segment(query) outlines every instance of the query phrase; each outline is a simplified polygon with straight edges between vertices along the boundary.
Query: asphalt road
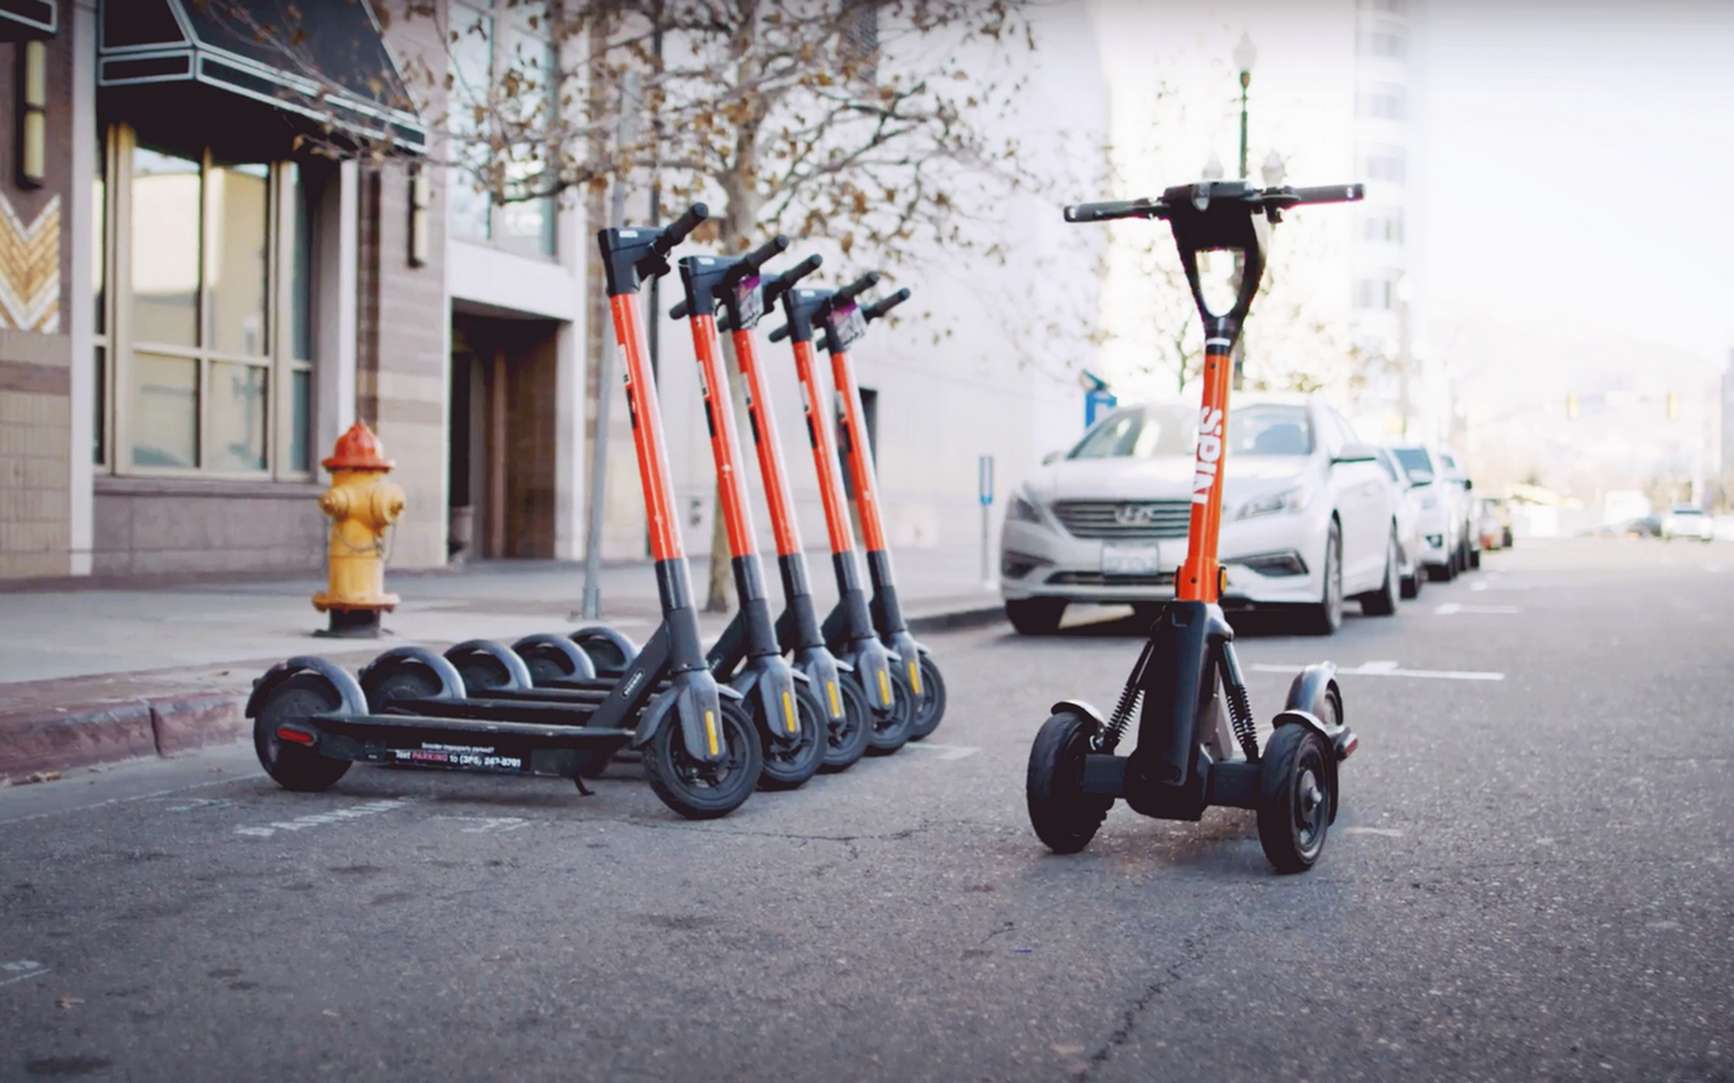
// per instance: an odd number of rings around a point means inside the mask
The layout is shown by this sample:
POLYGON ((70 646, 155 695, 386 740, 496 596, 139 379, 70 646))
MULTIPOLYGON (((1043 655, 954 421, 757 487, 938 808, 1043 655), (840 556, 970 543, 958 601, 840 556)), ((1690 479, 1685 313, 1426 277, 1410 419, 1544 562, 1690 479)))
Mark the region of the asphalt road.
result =
POLYGON ((1050 857, 1028 830, 1021 785, 1029 740, 1055 698, 1075 695, 1108 704, 1138 646, 1131 622, 1097 624, 1034 640, 993 626, 930 637, 950 682, 951 714, 931 742, 788 794, 760 794, 725 822, 678 821, 624 768, 584 799, 564 785, 359 768, 322 796, 279 791, 239 747, 0 792, 0 1078, 785 1079, 1451 1079, 1734 1079, 1734 682, 1734 546, 1595 541, 1516 549, 1452 585, 1433 584, 1395 618, 1353 618, 1333 641, 1249 630, 1240 643, 1260 715, 1279 710, 1289 666, 1334 656, 1361 748, 1345 769, 1345 805, 1320 865, 1308 875, 1278 878, 1266 868, 1249 814, 1214 810, 1200 825, 1157 823, 1118 808, 1084 855, 1050 857))

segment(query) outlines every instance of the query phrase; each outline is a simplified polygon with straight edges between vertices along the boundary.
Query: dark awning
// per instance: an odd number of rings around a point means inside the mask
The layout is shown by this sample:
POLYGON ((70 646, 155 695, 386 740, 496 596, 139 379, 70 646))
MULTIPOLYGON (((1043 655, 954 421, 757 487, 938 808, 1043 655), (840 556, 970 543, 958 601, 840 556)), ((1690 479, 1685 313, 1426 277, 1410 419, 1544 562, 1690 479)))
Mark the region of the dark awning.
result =
POLYGON ((368 0, 104 0, 102 5, 99 82, 105 111, 139 120, 176 118, 202 127, 213 146, 229 138, 284 138, 295 132, 357 137, 368 142, 386 140, 399 150, 425 154, 428 132, 416 114, 368 0))
POLYGON ((57 0, 0 0, 0 41, 16 41, 50 37, 56 34, 58 29, 57 0))

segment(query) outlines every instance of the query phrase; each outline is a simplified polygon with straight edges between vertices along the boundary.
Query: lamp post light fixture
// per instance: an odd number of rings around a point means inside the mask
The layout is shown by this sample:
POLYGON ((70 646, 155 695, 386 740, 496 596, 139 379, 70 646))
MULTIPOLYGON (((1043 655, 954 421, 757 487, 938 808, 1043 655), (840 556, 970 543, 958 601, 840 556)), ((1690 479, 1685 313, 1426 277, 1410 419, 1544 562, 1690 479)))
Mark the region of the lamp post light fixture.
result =
POLYGON ((22 42, 18 47, 21 61, 19 66, 20 100, 17 165, 17 180, 22 187, 37 188, 44 184, 46 171, 45 154, 47 91, 47 60, 46 45, 40 39, 22 42))
POLYGON ((1240 97, 1239 177, 1245 180, 1248 176, 1248 94, 1253 66, 1257 55, 1257 50, 1248 33, 1244 33, 1233 51, 1233 61, 1239 73, 1240 97))

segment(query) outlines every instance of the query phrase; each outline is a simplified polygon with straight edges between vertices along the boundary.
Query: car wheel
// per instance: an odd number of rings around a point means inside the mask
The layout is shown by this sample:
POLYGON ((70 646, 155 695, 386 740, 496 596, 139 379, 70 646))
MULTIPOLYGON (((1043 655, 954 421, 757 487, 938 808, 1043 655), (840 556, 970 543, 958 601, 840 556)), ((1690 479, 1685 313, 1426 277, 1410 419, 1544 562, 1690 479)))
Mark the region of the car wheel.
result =
POLYGON ((1006 600, 1005 609, 1008 620, 1020 635, 1042 635, 1054 633, 1058 628, 1066 607, 1066 602, 1054 599, 1036 598, 1037 599, 1006 600))
POLYGON ((1396 612, 1398 605, 1399 587, 1398 548, 1394 530, 1388 539, 1384 573, 1378 589, 1362 594, 1358 598, 1363 613, 1370 616, 1389 616, 1396 612))
POLYGON ((1328 530, 1323 571, 1323 584, 1320 602, 1302 607, 1299 624, 1306 633, 1318 635, 1331 635, 1341 626, 1343 615, 1343 594, 1340 526, 1333 517, 1328 530))

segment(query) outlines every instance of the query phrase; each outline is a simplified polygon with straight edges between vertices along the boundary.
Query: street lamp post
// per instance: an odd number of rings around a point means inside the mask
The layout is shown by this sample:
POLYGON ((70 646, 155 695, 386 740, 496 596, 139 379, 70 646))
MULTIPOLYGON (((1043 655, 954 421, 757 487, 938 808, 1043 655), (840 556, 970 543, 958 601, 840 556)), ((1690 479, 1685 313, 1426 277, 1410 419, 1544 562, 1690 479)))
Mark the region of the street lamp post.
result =
MULTIPOLYGON (((1238 72, 1240 95, 1238 177, 1242 180, 1248 179, 1248 94, 1251 78, 1251 70, 1256 59, 1256 48, 1248 33, 1244 32, 1233 52, 1233 60, 1238 72)), ((1233 348, 1232 386, 1236 391, 1244 388, 1244 336, 1238 336, 1233 348)), ((1234 282, 1238 289, 1243 271, 1243 254, 1236 252, 1234 282)))

